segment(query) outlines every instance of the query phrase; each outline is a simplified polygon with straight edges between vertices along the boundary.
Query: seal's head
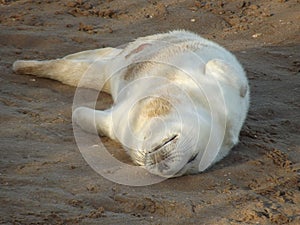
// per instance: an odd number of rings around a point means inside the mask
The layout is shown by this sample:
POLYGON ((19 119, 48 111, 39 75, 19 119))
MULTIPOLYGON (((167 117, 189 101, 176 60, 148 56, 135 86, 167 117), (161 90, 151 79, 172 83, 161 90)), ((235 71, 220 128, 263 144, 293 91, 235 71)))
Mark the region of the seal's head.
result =
POLYGON ((186 171, 190 164, 197 156, 199 152, 201 141, 200 139, 203 139, 203 135, 200 135, 200 132, 208 133, 201 128, 204 122, 200 123, 197 113, 191 111, 190 107, 180 104, 179 108, 170 103, 167 99, 160 97, 148 97, 139 102, 139 116, 134 118, 132 129, 139 140, 134 142, 134 146, 129 151, 130 156, 136 164, 143 166, 151 173, 164 177, 172 177, 181 175, 186 171))

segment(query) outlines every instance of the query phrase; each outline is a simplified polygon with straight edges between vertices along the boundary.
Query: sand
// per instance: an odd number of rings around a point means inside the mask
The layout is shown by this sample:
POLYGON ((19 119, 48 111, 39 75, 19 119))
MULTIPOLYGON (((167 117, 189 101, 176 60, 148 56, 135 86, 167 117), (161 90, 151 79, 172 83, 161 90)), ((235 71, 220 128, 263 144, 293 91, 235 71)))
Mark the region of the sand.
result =
MULTIPOLYGON (((152 0, 130 1, 119 0, 85 1, 63 1, 1 0, 0 5, 0 119, 1 123, 0 138, 0 224, 296 224, 300 224, 300 48, 300 0, 212 1, 173 0, 157 1, 152 0), (171 179, 154 185, 142 187, 131 187, 114 183, 97 174, 84 160, 74 141, 71 117, 71 109, 75 89, 55 81, 24 75, 15 75, 12 70, 12 63, 18 59, 49 59, 84 50, 110 46, 119 46, 140 36, 166 31, 175 29, 188 29, 220 44, 233 52, 246 69, 251 87, 251 104, 249 115, 241 133, 240 142, 225 159, 204 173, 171 179)), ((104 137, 103 142, 122 158, 127 158, 120 145, 104 137)), ((108 107, 112 99, 106 94, 100 94, 100 107, 108 107)))

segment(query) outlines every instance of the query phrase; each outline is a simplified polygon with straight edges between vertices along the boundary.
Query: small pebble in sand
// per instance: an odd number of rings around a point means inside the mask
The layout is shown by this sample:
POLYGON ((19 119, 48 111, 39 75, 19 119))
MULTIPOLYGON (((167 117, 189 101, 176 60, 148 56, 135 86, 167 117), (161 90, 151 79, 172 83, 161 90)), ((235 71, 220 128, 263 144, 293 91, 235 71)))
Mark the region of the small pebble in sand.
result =
POLYGON ((257 34, 253 34, 252 37, 255 38, 256 38, 262 35, 262 33, 255 33, 257 34))

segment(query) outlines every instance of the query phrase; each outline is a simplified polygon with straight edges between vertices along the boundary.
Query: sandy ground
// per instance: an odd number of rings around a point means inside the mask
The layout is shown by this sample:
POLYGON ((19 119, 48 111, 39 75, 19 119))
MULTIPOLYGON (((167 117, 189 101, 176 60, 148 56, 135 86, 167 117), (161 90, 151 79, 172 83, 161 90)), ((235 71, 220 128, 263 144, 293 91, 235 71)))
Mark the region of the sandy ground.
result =
MULTIPOLYGON (((300 0, 270 0, 238 1, 234 0, 218 1, 167 0, 163 1, 145 0, 58 1, 2 0, 0 4, 0 123, 0 161, 0 224, 7 224, 279 224, 300 224, 300 72, 300 0), (128 187, 110 182, 93 171, 81 156, 74 140, 71 119, 71 108, 75 88, 50 80, 17 75, 12 72, 12 63, 18 59, 49 59, 84 50, 108 46, 118 46, 137 37, 174 29, 189 29, 225 46, 235 54, 246 69, 251 87, 251 106, 248 118, 242 131, 240 144, 234 148, 230 155, 205 173, 166 180, 159 184, 143 187, 128 187)), ((122 148, 116 143, 104 138, 104 143, 122 156, 122 148)), ((111 103, 110 97, 104 94, 100 96, 103 108, 111 103)))

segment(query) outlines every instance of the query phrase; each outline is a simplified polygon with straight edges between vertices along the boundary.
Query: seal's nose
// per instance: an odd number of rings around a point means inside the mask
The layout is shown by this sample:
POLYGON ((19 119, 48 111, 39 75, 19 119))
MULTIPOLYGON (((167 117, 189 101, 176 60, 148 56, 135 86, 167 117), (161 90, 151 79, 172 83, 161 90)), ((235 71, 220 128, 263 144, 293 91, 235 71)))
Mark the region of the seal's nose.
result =
POLYGON ((152 147, 150 151, 146 152, 145 159, 145 165, 149 172, 161 176, 171 176, 179 169, 177 165, 178 157, 178 151, 177 151, 179 135, 175 134, 176 135, 172 135, 168 138, 162 140, 161 143, 157 144, 152 147))

